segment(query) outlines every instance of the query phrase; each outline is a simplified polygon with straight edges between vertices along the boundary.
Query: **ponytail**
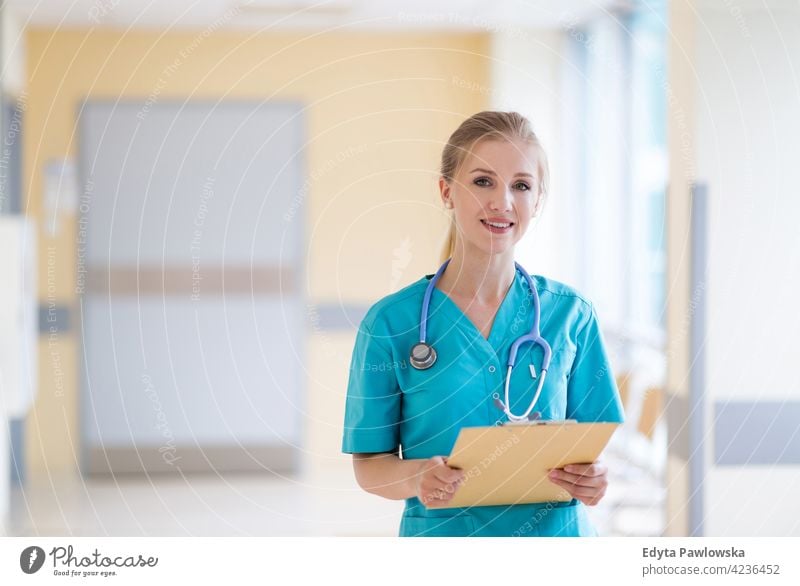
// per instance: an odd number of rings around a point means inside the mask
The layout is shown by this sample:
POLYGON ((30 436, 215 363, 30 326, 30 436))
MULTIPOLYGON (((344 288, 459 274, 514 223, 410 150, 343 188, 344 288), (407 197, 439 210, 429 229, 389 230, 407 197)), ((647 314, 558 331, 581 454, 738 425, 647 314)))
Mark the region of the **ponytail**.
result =
POLYGON ((447 236, 441 251, 440 264, 443 264, 447 259, 452 258, 455 250, 456 236, 456 230, 455 219, 451 220, 451 221, 447 236))

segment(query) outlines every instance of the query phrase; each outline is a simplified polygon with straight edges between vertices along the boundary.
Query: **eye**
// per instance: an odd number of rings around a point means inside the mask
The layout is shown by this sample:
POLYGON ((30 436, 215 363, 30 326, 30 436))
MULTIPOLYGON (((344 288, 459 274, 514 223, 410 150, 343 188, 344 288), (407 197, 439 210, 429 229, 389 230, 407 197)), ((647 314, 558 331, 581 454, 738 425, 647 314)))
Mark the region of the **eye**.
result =
MULTIPOLYGON (((491 185, 490 179, 486 177, 479 177, 474 180, 474 184, 484 187, 487 187, 491 185)), ((524 181, 520 181, 514 184, 514 188, 523 191, 528 191, 532 188, 524 181)))

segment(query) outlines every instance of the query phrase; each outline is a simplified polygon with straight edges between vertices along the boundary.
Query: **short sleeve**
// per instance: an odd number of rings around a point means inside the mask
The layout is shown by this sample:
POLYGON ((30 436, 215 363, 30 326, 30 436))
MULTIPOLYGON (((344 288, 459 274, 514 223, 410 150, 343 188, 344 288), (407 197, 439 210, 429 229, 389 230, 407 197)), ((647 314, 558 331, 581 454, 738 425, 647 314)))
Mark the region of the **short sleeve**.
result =
POLYGON ((588 317, 578 330, 576 342, 577 350, 569 379, 567 405, 567 418, 574 419, 580 422, 624 422, 624 413, 616 383, 608 358, 604 341, 599 326, 594 308, 591 304, 587 313, 588 317))
POLYGON ((342 449, 343 453, 375 453, 396 451, 399 445, 399 428, 401 396, 389 345, 385 340, 372 334, 363 321, 356 336, 350 367, 345 410, 342 449))

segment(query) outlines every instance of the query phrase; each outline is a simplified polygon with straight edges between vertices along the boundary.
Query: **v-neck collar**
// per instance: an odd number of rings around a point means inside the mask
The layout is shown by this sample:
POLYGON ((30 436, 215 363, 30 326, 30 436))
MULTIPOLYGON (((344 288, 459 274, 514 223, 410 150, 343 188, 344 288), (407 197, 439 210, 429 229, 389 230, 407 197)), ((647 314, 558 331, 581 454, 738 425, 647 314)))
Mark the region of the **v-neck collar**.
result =
MULTIPOLYGON (((509 324, 515 310, 514 300, 519 298, 522 276, 519 271, 515 271, 515 277, 505 295, 494 317, 488 338, 485 338, 476 325, 446 293, 435 287, 433 289, 431 300, 441 311, 446 313, 459 327, 472 338, 478 340, 481 344, 490 346, 495 352, 499 351, 506 340, 511 334, 509 330, 509 324)), ((428 285, 433 275, 425 275, 424 280, 428 285)))

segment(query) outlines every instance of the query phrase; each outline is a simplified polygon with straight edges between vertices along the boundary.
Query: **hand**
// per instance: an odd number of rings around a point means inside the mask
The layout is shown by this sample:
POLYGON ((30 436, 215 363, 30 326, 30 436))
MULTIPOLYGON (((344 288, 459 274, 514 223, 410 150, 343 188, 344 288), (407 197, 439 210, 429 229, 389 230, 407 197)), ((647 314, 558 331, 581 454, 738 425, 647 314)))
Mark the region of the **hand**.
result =
POLYGON ((464 474, 461 470, 447 466, 445 457, 438 456, 422 461, 415 480, 416 495, 426 508, 440 508, 447 505, 464 479, 464 474))
POLYGON ((552 482, 562 487, 573 497, 587 505, 592 506, 598 504, 605 494, 607 487, 607 467, 598 461, 590 464, 574 464, 568 465, 561 469, 550 470, 549 477, 552 482))

